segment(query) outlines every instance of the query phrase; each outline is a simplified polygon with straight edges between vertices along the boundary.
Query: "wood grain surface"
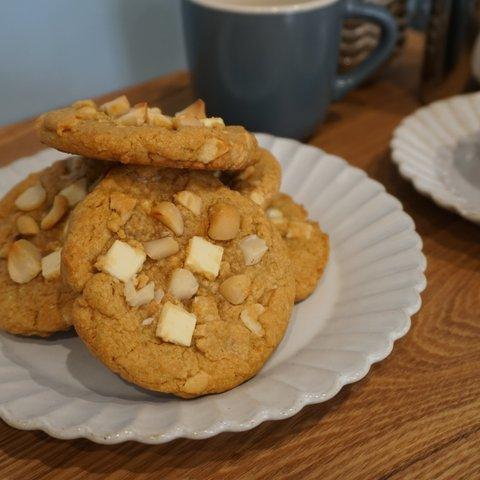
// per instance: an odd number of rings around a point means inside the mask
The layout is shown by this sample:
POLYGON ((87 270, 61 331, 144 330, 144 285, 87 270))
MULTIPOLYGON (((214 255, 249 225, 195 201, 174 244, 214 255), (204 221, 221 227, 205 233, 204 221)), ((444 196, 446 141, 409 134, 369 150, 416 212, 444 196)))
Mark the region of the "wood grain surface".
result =
MULTIPOLYGON (((365 379, 344 389, 331 401, 306 408, 294 417, 283 421, 267 422, 248 432, 223 434, 203 441, 178 440, 161 446, 146 446, 130 442, 114 446, 100 446, 85 440, 59 441, 39 432, 21 432, 0 422, 0 480, 59 479, 212 479, 393 480, 473 480, 480 479, 480 228, 434 205, 431 201, 415 192, 408 182, 401 179, 391 161, 388 147, 392 131, 402 118, 416 108, 415 82, 421 50, 420 40, 410 35, 406 51, 371 82, 332 107, 327 121, 310 142, 343 157, 385 185, 388 191, 399 198, 415 221, 428 259, 428 286, 423 296, 423 307, 413 320, 412 329, 405 338, 396 343, 392 355, 372 369, 365 379)), ((146 100, 172 110, 185 104, 192 97, 187 74, 180 73, 127 90, 133 100, 146 100)), ((41 148, 32 132, 32 121, 0 129, 0 159, 4 163, 41 148)))

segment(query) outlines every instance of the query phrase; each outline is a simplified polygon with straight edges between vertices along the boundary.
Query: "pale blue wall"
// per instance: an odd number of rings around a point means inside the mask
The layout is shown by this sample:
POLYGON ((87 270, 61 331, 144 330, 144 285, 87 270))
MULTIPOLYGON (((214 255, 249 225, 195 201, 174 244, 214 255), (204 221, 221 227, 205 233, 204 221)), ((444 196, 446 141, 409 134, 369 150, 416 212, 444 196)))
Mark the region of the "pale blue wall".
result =
POLYGON ((185 67, 180 17, 179 0, 0 0, 0 125, 20 120, 79 98, 93 96, 142 81, 185 67))

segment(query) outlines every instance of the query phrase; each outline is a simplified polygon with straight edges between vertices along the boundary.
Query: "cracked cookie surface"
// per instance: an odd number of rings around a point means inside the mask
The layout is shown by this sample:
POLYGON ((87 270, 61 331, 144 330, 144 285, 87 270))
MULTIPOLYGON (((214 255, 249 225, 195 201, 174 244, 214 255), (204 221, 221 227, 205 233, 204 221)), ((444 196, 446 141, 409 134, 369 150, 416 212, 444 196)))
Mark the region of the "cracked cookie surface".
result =
POLYGON ((92 158, 129 164, 149 165, 187 169, 230 170, 237 170, 245 168, 253 162, 257 147, 257 142, 254 136, 241 126, 225 126, 221 119, 205 117, 204 107, 196 108, 198 102, 172 117, 166 116, 157 107, 149 108, 145 103, 131 107, 125 96, 111 102, 117 102, 118 108, 111 108, 108 103, 98 107, 92 100, 78 101, 70 107, 47 112, 37 120, 37 129, 41 142, 65 152, 77 154, 92 158))
POLYGON ((109 368, 131 382, 149 389, 189 397, 228 390, 250 378, 261 368, 283 337, 293 305, 295 287, 289 258, 284 242, 258 206, 238 193, 225 188, 217 178, 207 172, 183 171, 169 169, 159 170, 149 167, 119 167, 112 170, 72 215, 62 259, 63 277, 79 295, 73 307, 74 327, 90 350, 109 368))
POLYGON ((324 271, 329 258, 329 239, 327 234, 322 231, 317 223, 308 219, 308 213, 302 205, 298 204, 287 194, 279 193, 272 201, 266 212, 267 216, 280 233, 286 244, 290 254, 296 285, 296 292, 295 301, 297 302, 305 299, 315 290, 316 286, 324 271))
POLYGON ((0 328, 12 334, 47 336, 71 327, 70 311, 74 296, 70 289, 62 285, 59 268, 60 250, 63 243, 65 226, 72 208, 86 195, 88 186, 98 179, 107 167, 101 162, 89 161, 79 157, 72 157, 69 159, 57 161, 48 168, 32 174, 11 189, 0 202, 0 245, 1 249, 0 268, 0 328), (58 198, 58 193, 63 193, 63 199, 58 198))

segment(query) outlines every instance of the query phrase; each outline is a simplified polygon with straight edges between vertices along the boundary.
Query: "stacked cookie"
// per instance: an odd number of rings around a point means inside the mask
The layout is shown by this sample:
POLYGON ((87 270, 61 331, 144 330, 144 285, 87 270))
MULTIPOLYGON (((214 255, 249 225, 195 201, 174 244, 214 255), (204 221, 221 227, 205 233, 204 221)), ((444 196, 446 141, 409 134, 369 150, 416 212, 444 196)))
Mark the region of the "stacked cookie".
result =
POLYGON ((124 96, 99 106, 90 100, 77 102, 71 107, 50 112, 39 118, 37 128, 43 143, 76 155, 28 177, 9 192, 0 203, 0 236, 1 328, 13 334, 46 336, 73 326, 92 353, 110 369, 139 386, 188 398, 231 389, 257 373, 283 338, 294 302, 305 298, 314 290, 328 258, 328 239, 316 223, 308 220, 305 210, 285 194, 278 194, 282 170, 274 156, 258 146, 254 136, 241 127, 225 126, 222 119, 206 117, 204 102, 198 101, 171 117, 163 114, 159 108, 138 104, 132 107, 124 96))

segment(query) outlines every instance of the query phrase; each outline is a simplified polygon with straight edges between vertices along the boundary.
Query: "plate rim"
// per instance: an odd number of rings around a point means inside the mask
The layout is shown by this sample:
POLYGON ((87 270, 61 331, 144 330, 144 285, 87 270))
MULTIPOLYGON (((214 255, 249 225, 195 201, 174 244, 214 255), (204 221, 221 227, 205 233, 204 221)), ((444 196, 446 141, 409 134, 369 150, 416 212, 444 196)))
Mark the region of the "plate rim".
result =
MULTIPOLYGON (((400 174, 403 178, 411 182, 415 189, 421 194, 425 196, 441 207, 451 212, 455 213, 468 220, 475 223, 480 223, 480 213, 471 212, 469 209, 463 207, 460 201, 454 201, 458 196, 454 191, 448 190, 451 195, 451 200, 446 199, 435 190, 426 185, 422 176, 413 172, 406 164, 409 156, 397 148, 398 143, 404 139, 408 140, 408 134, 404 133, 407 128, 421 113, 432 110, 440 105, 447 105, 459 99, 470 99, 476 97, 480 98, 480 92, 472 92, 474 93, 461 94, 434 101, 429 104, 421 106, 402 120, 394 130, 390 144, 391 157, 393 162, 397 167, 400 174)), ((447 187, 436 174, 432 172, 435 178, 439 180, 446 189, 447 187)))
MULTIPOLYGON (((381 193, 391 200, 395 200, 396 204, 395 211, 399 212, 410 221, 412 226, 409 232, 415 239, 414 248, 420 257, 414 271, 418 274, 417 283, 407 286, 413 294, 414 299, 405 307, 395 309, 402 312, 405 317, 404 327, 397 331, 392 330, 381 332, 386 338, 387 343, 386 348, 379 352, 365 352, 363 365, 352 375, 338 375, 335 382, 327 393, 302 392, 288 408, 283 410, 275 407, 268 406, 256 411, 254 415, 245 421, 232 421, 218 420, 208 427, 197 431, 175 424, 167 430, 154 435, 144 434, 128 427, 121 428, 108 435, 102 435, 94 432, 91 428, 79 425, 62 428, 51 426, 41 415, 30 419, 17 418, 6 409, 4 403, 0 404, 0 417, 9 425, 20 430, 40 430, 55 438, 64 439, 85 438, 96 443, 105 444, 115 444, 127 441, 134 441, 147 444, 159 444, 168 442, 178 438, 199 439, 207 438, 223 432, 237 432, 250 430, 267 420, 279 420, 291 417, 308 405, 322 403, 332 398, 346 385, 360 380, 366 376, 374 363, 380 362, 392 352, 395 341, 402 337, 409 331, 411 324, 411 317, 418 312, 422 304, 421 293, 426 287, 426 280, 425 273, 427 261, 423 251, 423 241, 416 231, 414 221, 405 211, 401 203, 393 195, 389 194, 381 183, 370 177, 361 169, 351 165, 344 159, 327 153, 316 146, 304 144, 295 140, 261 133, 256 135, 260 143, 267 140, 273 143, 279 140, 295 145, 295 150, 300 149, 315 150, 319 158, 325 155, 332 156, 341 161, 343 167, 354 170, 363 177, 374 183, 381 193)), ((43 155, 48 156, 46 149, 29 156, 20 158, 16 160, 28 160, 43 155)))

